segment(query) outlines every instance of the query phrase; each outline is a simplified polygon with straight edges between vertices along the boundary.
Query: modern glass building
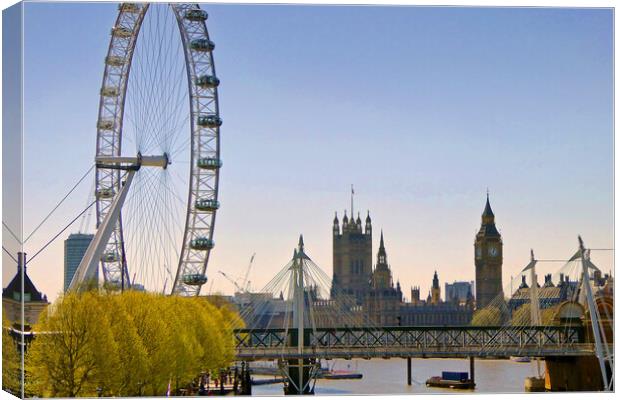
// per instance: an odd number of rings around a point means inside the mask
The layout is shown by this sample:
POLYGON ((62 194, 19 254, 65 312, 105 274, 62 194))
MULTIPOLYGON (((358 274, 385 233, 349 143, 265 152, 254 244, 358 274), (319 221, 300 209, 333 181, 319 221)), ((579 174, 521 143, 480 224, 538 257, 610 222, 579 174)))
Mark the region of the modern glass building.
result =
MULTIPOLYGON (((64 258, 64 291, 66 292, 77 269, 90 243, 94 236, 93 234, 87 234, 78 233, 74 234, 70 234, 68 238, 65 240, 64 251, 65 253, 64 258)), ((95 276, 98 280, 98 270, 95 276)))

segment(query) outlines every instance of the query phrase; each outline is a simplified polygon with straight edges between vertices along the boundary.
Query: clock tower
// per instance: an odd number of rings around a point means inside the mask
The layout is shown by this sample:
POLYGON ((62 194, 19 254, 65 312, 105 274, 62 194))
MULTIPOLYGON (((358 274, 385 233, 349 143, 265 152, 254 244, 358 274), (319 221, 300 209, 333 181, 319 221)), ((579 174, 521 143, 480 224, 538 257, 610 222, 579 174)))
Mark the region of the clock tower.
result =
POLYGON ((496 297, 502 293, 502 270, 503 248, 502 238, 495 225, 495 217, 490 205, 488 193, 487 194, 487 199, 484 211, 483 210, 481 227, 476 236, 474 245, 475 249, 476 295, 476 308, 481 309, 490 304, 496 297))

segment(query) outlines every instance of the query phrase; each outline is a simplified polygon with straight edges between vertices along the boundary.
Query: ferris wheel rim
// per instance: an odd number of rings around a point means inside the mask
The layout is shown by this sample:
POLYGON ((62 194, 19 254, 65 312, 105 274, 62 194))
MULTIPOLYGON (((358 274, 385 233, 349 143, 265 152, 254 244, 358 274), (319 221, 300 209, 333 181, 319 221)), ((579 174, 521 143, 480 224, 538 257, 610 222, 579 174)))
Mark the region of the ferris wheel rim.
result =
MULTIPOLYGON (((212 247, 216 212, 218 207, 219 171, 221 165, 219 128, 221 124, 217 87, 219 83, 215 70, 212 51, 214 46, 209 39, 206 23, 207 14, 196 4, 170 3, 169 8, 174 13, 180 34, 188 85, 190 158, 187 206, 183 235, 176 272, 170 294, 197 295, 206 280, 206 271, 212 247), (199 86, 199 77, 213 78, 210 84, 199 86), (187 279, 188 275, 198 279, 187 279), (204 242, 208 245, 196 246, 204 242)), ((121 3, 109 44, 100 94, 97 134, 96 156, 121 156, 127 92, 134 52, 144 18, 149 8, 149 3, 121 3)), ((100 262, 105 284, 130 286, 122 217, 119 218, 100 262), (106 260, 108 248, 116 252, 115 256, 106 260)), ((111 200, 103 194, 118 193, 122 181, 120 171, 101 170, 97 167, 95 184, 97 227, 105 216, 111 200)))

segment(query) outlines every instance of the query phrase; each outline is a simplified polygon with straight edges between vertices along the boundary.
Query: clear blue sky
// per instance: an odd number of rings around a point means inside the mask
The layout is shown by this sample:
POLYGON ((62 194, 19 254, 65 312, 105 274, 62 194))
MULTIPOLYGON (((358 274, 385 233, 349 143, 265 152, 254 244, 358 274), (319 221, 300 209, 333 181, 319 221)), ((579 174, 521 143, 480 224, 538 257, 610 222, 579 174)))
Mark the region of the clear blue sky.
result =
MULTIPOLYGON (((379 228, 384 230, 389 263, 408 296, 409 286, 420 285, 424 295, 437 268, 441 282, 474 279, 474 235, 480 224, 487 186, 504 243, 504 282, 526 264, 532 247, 540 258, 567 257, 574 252, 580 233, 591 247, 613 247, 613 128, 612 9, 554 9, 206 5, 210 35, 216 43, 215 60, 221 83, 222 146, 221 201, 209 274, 215 289, 230 293, 233 287, 214 271, 222 269, 240 277, 253 251, 257 254, 251 279, 257 289, 287 262, 301 232, 310 257, 331 275, 331 223, 334 211, 349 208, 350 183, 356 187, 356 210, 370 211, 375 231, 373 254, 377 250, 379 228)), ((29 232, 92 163, 95 149, 95 127, 103 62, 116 12, 116 4, 27 3, 25 9, 25 232, 29 232)), ((28 270, 37 284, 52 298, 62 289, 63 243, 58 239, 28 270)), ((87 202, 88 182, 26 247, 31 254, 87 202)), ((612 268, 612 257, 597 255, 596 263, 606 271, 612 268)))

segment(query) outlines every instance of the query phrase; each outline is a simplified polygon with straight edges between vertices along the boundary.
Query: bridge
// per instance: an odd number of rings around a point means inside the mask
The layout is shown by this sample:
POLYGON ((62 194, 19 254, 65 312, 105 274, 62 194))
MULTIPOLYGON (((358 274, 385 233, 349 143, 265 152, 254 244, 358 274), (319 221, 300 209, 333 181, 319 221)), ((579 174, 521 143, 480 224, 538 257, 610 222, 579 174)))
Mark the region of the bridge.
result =
MULTIPOLYGON (((554 317, 543 322, 542 311, 549 307, 545 300, 539 298, 537 286, 533 283, 527 307, 519 312, 509 309, 502 292, 485 309, 476 325, 458 326, 375 326, 350 294, 338 292, 331 284, 330 279, 306 254, 302 236, 290 261, 261 292, 268 295, 254 303, 250 302, 242 308, 241 317, 249 328, 233 330, 233 340, 236 359, 242 361, 277 360, 282 374, 288 381, 285 392, 294 394, 313 393, 311 383, 315 378, 320 365, 319 360, 342 359, 407 358, 408 383, 411 384, 411 358, 469 358, 471 378, 473 382, 474 358, 503 358, 513 356, 528 357, 547 361, 547 370, 554 374, 561 372, 563 380, 578 369, 584 374, 598 368, 602 377, 602 388, 610 389, 614 377, 607 374, 607 366, 613 366, 613 340, 605 340, 602 329, 611 316, 607 315, 602 319, 590 286, 589 269, 598 270, 590 261, 588 253, 580 240, 580 249, 567 263, 579 277, 579 286, 567 301, 554 311, 554 317), (269 302, 277 295, 281 301, 277 304, 269 302), (553 365, 558 359, 569 364, 553 365)), ((531 282, 537 282, 535 269, 537 262, 532 251, 530 263, 520 272, 522 276, 530 275, 531 282)))
POLYGON ((301 349, 292 343, 296 342, 297 332, 283 329, 239 329, 234 331, 236 359, 246 361, 284 359, 315 358, 319 359, 422 358, 498 357, 513 356, 545 357, 550 356, 574 356, 595 355, 594 343, 585 343, 584 328, 580 326, 482 327, 469 326, 439 327, 423 327, 395 327, 328 328, 306 329, 304 333, 304 345, 301 349))

